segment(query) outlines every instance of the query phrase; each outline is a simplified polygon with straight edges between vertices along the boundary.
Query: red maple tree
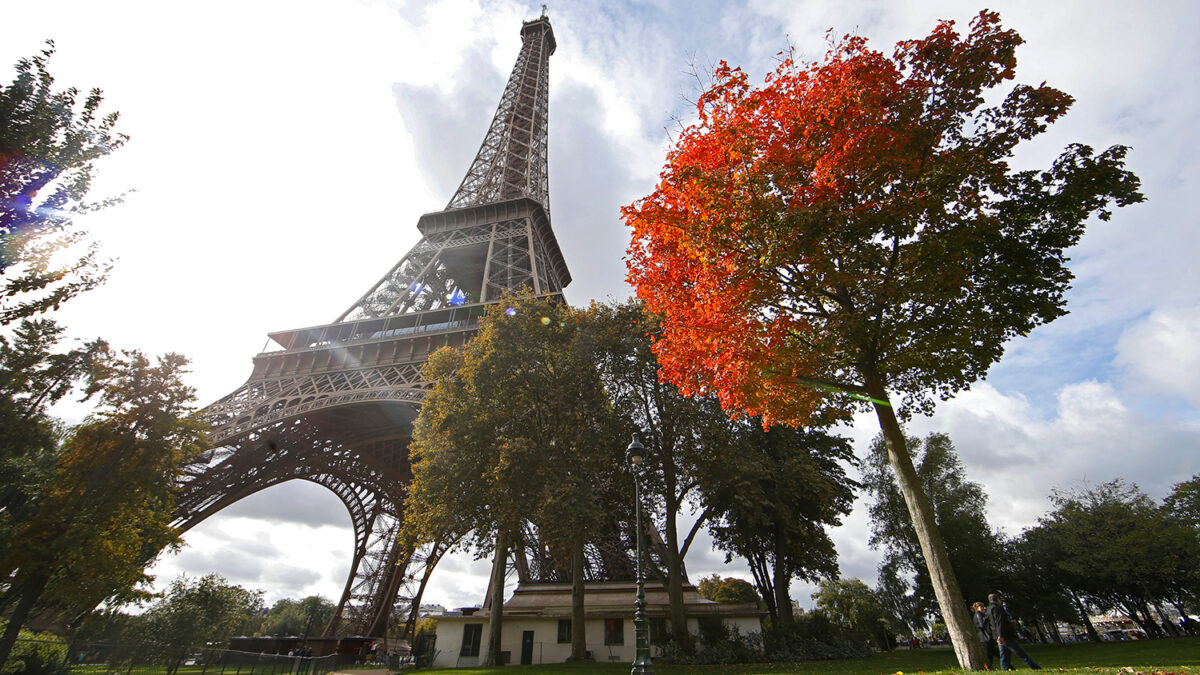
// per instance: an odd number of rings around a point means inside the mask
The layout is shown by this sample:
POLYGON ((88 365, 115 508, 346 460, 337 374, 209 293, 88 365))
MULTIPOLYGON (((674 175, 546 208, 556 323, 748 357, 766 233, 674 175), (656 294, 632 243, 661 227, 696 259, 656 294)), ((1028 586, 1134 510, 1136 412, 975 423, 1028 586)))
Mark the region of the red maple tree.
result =
POLYGON ((787 55, 759 88, 751 85, 745 73, 722 62, 697 103, 699 119, 676 139, 654 193, 621 211, 632 232, 627 275, 650 310, 663 315, 663 337, 656 345, 663 376, 691 395, 718 395, 728 411, 762 416, 768 424, 810 425, 849 415, 855 402, 833 392, 848 393, 876 409, 961 665, 980 669, 983 658, 928 505, 911 465, 891 397, 898 394, 900 416, 931 412, 935 401, 969 386, 1002 356, 1005 342, 1063 314, 1070 279, 1065 249, 1077 242, 1089 217, 1109 218, 1109 208, 1142 201, 1137 177, 1124 169, 1125 146, 1114 146, 1100 153, 1073 143, 1045 171, 1015 170, 1009 165, 1014 149, 1066 113, 1074 99, 1049 86, 1016 85, 995 105, 985 104, 988 91, 1013 77, 1020 35, 1001 27, 998 15, 984 10, 963 37, 945 20, 925 39, 900 42, 890 59, 856 36, 833 41, 823 63, 800 63, 787 55))

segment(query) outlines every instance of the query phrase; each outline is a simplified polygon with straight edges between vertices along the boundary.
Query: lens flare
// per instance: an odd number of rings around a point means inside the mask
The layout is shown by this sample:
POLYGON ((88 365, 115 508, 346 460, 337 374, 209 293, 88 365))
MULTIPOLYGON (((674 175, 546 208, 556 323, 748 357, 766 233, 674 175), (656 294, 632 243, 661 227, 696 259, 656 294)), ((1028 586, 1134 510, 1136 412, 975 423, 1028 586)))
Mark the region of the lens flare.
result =
POLYGON ((513 307, 508 307, 505 312, 507 316, 514 316, 517 314, 517 310, 513 307))
POLYGON ((550 325, 551 321, 549 317, 543 317, 542 316, 541 321, 543 325, 550 325))

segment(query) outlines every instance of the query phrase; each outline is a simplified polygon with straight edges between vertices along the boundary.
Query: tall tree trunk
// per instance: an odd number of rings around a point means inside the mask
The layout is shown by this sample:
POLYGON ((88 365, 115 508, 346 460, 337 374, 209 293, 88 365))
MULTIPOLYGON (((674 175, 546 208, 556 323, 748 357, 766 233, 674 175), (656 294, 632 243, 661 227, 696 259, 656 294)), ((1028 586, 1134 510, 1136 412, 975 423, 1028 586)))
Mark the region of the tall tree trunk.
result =
MULTIPOLYGON (((1176 600, 1170 600, 1171 605, 1175 607, 1181 618, 1189 616, 1188 615, 1180 601, 1176 600)), ((1185 636, 1190 634, 1188 621, 1184 621, 1184 624, 1181 628, 1181 635, 1185 636)))
POLYGON ((1176 627, 1167 617, 1159 601, 1155 600, 1153 605, 1159 616, 1163 628, 1170 637, 1177 638, 1181 636, 1176 627))
POLYGON ((777 606, 775 602, 774 586, 766 568, 765 560, 761 555, 752 554, 748 561, 759 593, 767 607, 768 613, 772 620, 778 622, 777 606))
POLYGON ((1046 629, 1052 640, 1057 644, 1061 644, 1063 643, 1056 620, 1046 621, 1046 629))
POLYGON ((571 661, 585 661, 586 653, 585 615, 584 556, 584 544, 581 538, 574 544, 572 552, 572 607, 571 630, 571 661))
POLYGON ((1159 624, 1152 617, 1149 606, 1144 600, 1139 600, 1139 606, 1140 610, 1146 624, 1152 632, 1151 637, 1161 638, 1166 636, 1159 624))
POLYGON ((1149 637, 1154 637, 1154 631, 1148 627, 1145 621, 1139 614, 1136 602, 1132 601, 1125 602, 1123 608, 1131 620, 1149 637))
POLYGON ((775 528, 775 548, 772 569, 772 580, 774 588, 774 596, 778 614, 778 625, 781 629, 794 625, 794 618, 790 596, 790 574, 782 555, 779 544, 782 537, 782 527, 777 524, 775 528))
MULTIPOLYGON (((688 642, 687 620, 683 598, 683 560, 680 554, 680 545, 676 518, 678 510, 675 506, 675 495, 673 489, 668 489, 665 498, 665 526, 667 542, 667 587, 671 633, 675 641, 688 642)), ((652 520, 646 519, 646 528, 651 527, 652 520)), ((641 509, 641 503, 636 507, 641 509)))
POLYGON ((490 593, 488 600, 490 608, 487 644, 487 652, 482 666, 502 665, 501 650, 501 642, 503 614, 502 608, 504 595, 504 585, 507 568, 507 537, 501 529, 496 536, 496 547, 489 587, 490 593))
POLYGON ((1091 621, 1086 607, 1082 601, 1073 591, 1069 591, 1070 596, 1083 621, 1090 640, 1096 643, 1102 642, 1099 635, 1091 621))
POLYGON ((871 398, 884 402, 873 404, 885 439, 890 464, 895 472, 900 490, 905 500, 930 575, 931 583, 960 666, 968 670, 983 670, 985 662, 984 653, 949 561, 945 546, 937 527, 932 507, 921 486, 907 448, 904 435, 890 404, 882 382, 872 368, 861 367, 864 382, 871 398))
POLYGON ((23 586, 20 592, 19 599, 8 619, 7 627, 3 635, 0 639, 0 669, 4 666, 19 634, 20 630, 33 606, 42 593, 49 579, 49 575, 38 575, 28 580, 23 586))

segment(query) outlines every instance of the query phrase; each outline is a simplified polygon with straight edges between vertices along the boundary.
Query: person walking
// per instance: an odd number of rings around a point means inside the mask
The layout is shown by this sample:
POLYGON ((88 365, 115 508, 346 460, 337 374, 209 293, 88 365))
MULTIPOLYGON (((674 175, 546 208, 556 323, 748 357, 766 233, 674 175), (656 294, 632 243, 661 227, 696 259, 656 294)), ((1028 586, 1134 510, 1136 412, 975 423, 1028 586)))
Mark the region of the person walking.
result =
POLYGON ((986 669, 989 670, 993 669, 994 658, 999 652, 998 645, 992 634, 989 622, 987 617, 985 605, 981 602, 975 602, 972 607, 973 613, 973 619, 977 632, 979 638, 984 648, 986 659, 986 669))
POLYGON ((1039 665, 1027 654, 1020 644, 1010 618, 1001 601, 1000 593, 993 593, 989 596, 989 605, 987 609, 987 618, 991 634, 996 640, 1000 656, 1000 670, 1015 670, 1009 652, 1019 655, 1031 669, 1040 669, 1039 665))

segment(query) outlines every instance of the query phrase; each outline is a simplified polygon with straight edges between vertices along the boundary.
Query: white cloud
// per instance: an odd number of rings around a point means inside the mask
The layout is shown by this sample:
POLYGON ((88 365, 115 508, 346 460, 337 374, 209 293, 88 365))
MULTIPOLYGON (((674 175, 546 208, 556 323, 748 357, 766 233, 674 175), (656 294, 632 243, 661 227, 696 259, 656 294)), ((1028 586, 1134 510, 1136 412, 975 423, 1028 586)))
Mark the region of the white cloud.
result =
POLYGON ((199 524, 184 535, 185 547, 177 554, 165 553, 149 571, 156 579, 156 586, 162 588, 181 573, 196 576, 212 573, 225 577, 229 582, 265 591, 264 600, 269 605, 282 598, 321 595, 333 601, 339 600, 348 573, 354 540, 348 512, 333 493, 319 486, 293 481, 255 494, 199 524), (278 513, 279 508, 297 508, 297 495, 311 503, 308 514, 320 509, 325 515, 315 514, 310 523, 278 513), (321 571, 339 570, 330 576, 321 571))
POLYGON ((1162 498, 1172 483, 1197 471, 1200 466, 1193 449, 1200 440, 1200 433, 1168 418, 1150 417, 1131 412, 1112 384, 1093 381, 1065 384, 1058 393, 1056 410, 1046 412, 1035 409, 1018 394, 1010 396, 984 383, 939 406, 935 416, 914 421, 909 432, 922 436, 935 430, 947 433, 956 444, 970 480, 981 483, 990 497, 989 512, 993 525, 1002 527, 1012 534, 1031 525, 1049 508, 1047 498, 1053 488, 1077 488, 1083 483, 1100 483, 1120 476, 1138 484, 1153 497, 1162 498))
POLYGON ((1116 363, 1124 369, 1131 385, 1151 393, 1181 397, 1193 406, 1200 409, 1200 307, 1157 310, 1141 321, 1128 326, 1118 339, 1116 363))

